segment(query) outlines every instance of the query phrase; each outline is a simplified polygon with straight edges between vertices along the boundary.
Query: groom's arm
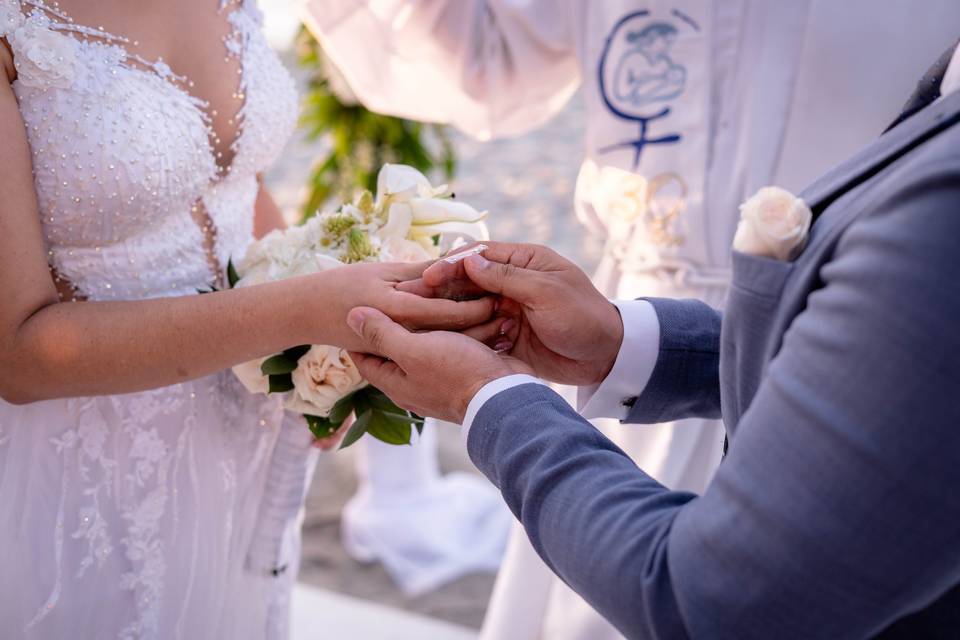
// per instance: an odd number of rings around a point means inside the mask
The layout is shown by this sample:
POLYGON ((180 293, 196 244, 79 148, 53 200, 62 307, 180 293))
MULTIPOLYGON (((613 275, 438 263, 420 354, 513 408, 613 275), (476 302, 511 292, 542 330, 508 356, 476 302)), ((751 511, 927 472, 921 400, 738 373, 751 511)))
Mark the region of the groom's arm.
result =
POLYGON ((627 423, 653 424, 693 417, 720 418, 719 354, 720 348, 721 313, 699 300, 647 298, 642 300, 617 302, 624 328, 623 341, 612 369, 601 384, 590 387, 581 387, 578 392, 578 404, 581 415, 587 418, 615 418, 627 423))
POLYGON ((891 194, 874 215, 851 228, 832 261, 821 270, 825 285, 809 298, 807 309, 796 318, 740 426, 729 454, 703 498, 667 490, 634 466, 633 462, 547 388, 537 385, 518 386, 496 395, 477 410, 468 443, 471 459, 499 488, 545 562, 629 637, 872 638, 895 620, 926 607, 960 582, 960 500, 951 488, 960 485, 960 403, 960 336, 954 324, 960 313, 960 293, 953 276, 959 267, 955 242, 960 233, 960 174, 935 170, 891 194))

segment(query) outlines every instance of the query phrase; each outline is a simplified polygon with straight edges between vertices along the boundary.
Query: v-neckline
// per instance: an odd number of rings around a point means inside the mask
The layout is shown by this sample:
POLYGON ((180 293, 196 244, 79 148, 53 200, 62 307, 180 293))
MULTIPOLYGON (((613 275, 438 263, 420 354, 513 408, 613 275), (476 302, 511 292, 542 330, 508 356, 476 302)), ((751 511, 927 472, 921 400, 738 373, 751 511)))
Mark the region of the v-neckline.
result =
POLYGON ((249 102, 249 93, 246 87, 246 43, 242 40, 246 37, 233 22, 235 12, 244 11, 246 0, 238 0, 235 7, 228 8, 233 0, 219 0, 218 12, 222 12, 231 29, 225 39, 226 57, 236 56, 240 78, 236 93, 241 94, 241 102, 232 119, 237 121, 236 132, 228 147, 233 153, 229 164, 221 165, 217 160, 219 152, 214 141, 219 135, 213 127, 213 115, 217 112, 210 103, 189 91, 188 87, 195 86, 190 77, 177 74, 161 56, 153 61, 130 51, 126 45, 136 41, 124 36, 119 36, 103 29, 79 24, 56 4, 52 7, 44 0, 22 0, 22 4, 30 8, 25 14, 25 19, 32 19, 34 11, 41 11, 54 30, 86 37, 67 36, 79 43, 85 42, 119 51, 122 55, 122 65, 127 71, 158 77, 168 87, 182 95, 196 112, 207 129, 208 137, 204 147, 215 170, 210 183, 218 186, 233 176, 246 130, 246 109, 249 102), (233 38, 240 38, 242 43, 240 48, 234 52, 227 43, 233 38))

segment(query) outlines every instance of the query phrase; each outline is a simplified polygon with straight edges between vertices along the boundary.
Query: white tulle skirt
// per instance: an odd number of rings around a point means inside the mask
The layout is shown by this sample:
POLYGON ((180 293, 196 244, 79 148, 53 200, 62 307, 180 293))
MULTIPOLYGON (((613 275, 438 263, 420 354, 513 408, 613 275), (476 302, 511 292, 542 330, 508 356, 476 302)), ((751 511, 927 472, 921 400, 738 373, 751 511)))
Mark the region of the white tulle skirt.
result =
MULTIPOLYGON (((270 470, 282 429, 299 429, 301 425, 285 421, 276 401, 246 394, 229 374, 219 374, 192 382, 138 394, 48 401, 17 407, 0 401, 0 593, 3 638, 286 638, 289 600, 298 555, 297 523, 302 503, 271 490, 270 470), (287 567, 272 573, 249 558, 252 547, 272 548, 269 538, 282 535, 284 552, 289 557, 268 564, 287 567), (258 521, 273 520, 269 533, 258 532, 258 521)), ((309 447, 310 439, 292 430, 285 447, 309 447)))

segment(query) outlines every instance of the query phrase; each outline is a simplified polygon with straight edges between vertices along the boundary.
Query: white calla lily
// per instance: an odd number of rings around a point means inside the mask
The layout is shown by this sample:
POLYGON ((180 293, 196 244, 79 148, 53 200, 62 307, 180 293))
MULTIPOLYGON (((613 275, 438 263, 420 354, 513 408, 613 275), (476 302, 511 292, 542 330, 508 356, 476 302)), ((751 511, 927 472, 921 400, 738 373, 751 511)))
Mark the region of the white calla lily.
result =
POLYGON ((385 240, 392 239, 402 239, 407 237, 410 232, 413 221, 413 211, 411 207, 408 203, 398 203, 390 204, 388 211, 387 223, 378 231, 378 235, 385 240))
POLYGON ((433 195, 433 188, 428 179, 422 173, 410 166, 386 164, 381 170, 378 175, 377 185, 376 202, 384 206, 390 202, 401 201, 418 196, 427 197, 433 195))
POLYGON ((338 268, 345 266, 343 262, 332 256, 321 253, 315 254, 318 271, 323 271, 338 268))
POLYGON ((392 262, 413 263, 431 260, 435 257, 435 248, 431 243, 427 245, 414 241, 401 238, 391 238, 383 243, 381 247, 380 257, 383 262, 392 262))
POLYGON ((416 198, 409 202, 413 215, 413 225, 432 224, 452 221, 469 222, 478 222, 486 217, 486 213, 478 211, 468 204, 448 199, 436 199, 416 198))
POLYGON ((430 238, 437 235, 460 235, 465 236, 477 241, 484 241, 489 240, 489 232, 486 225, 482 222, 472 222, 450 221, 426 225, 414 225, 411 229, 410 236, 415 239, 430 238))

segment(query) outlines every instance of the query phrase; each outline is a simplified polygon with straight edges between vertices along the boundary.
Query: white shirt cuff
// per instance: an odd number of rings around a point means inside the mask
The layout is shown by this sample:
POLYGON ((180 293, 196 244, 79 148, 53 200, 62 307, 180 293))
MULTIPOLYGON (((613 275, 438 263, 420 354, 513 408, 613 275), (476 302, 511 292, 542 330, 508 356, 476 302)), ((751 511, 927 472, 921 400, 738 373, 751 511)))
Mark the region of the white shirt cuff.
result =
POLYGON ((469 403, 464 419, 462 429, 463 442, 466 443, 472 423, 483 406, 491 399, 498 394, 511 388, 530 383, 545 385, 542 380, 526 374, 514 374, 491 381, 482 387, 475 395, 469 403))
POLYGON ((960 90, 960 46, 954 52, 946 70, 940 89, 941 96, 944 97, 955 91, 960 90))
POLYGON ((658 317, 652 304, 645 300, 614 301, 620 312, 624 329, 623 341, 612 370, 601 384, 578 388, 577 399, 578 410, 585 419, 605 418, 626 419, 630 408, 643 391, 651 377, 659 355, 660 330, 658 317))

